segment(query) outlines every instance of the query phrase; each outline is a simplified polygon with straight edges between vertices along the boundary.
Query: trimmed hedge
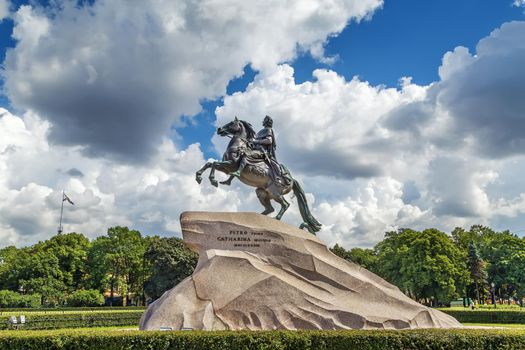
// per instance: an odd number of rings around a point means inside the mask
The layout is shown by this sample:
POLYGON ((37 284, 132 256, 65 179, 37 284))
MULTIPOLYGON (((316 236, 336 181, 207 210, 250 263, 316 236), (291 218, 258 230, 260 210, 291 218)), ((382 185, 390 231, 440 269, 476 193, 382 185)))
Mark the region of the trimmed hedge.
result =
POLYGON ((511 309, 503 310, 455 310, 440 309, 440 311, 444 312, 452 316, 462 323, 490 323, 513 324, 525 324, 525 312, 511 309))
POLYGON ((50 329, 71 328, 96 327, 123 326, 138 326, 140 318, 143 313, 142 309, 137 311, 121 312, 95 312, 91 313, 87 312, 75 313, 71 312, 62 314, 58 313, 52 314, 33 314, 29 313, 25 314, 26 320, 25 324, 11 325, 9 322, 9 316, 0 316, 0 329, 10 329, 18 327, 19 329, 36 330, 50 329))
POLYGON ((104 306, 100 307, 64 307, 46 308, 42 307, 32 308, 0 308, 0 315, 4 314, 13 313, 17 313, 44 312, 78 312, 101 311, 108 311, 106 312, 115 311, 119 311, 140 310, 144 311, 148 307, 142 306, 128 306, 124 307, 120 306, 104 306))
POLYGON ((358 331, 230 331, 213 332, 191 331, 160 332, 118 331, 49 332, 11 332, 7 335, 0 334, 0 349, 49 350, 71 350, 75 349, 98 350, 150 349, 161 350, 224 350, 274 349, 287 350, 350 350, 354 349, 365 350, 420 350, 424 349, 459 350, 465 349, 474 350, 525 349, 525 331, 477 330, 441 330, 386 331, 362 330, 358 331))

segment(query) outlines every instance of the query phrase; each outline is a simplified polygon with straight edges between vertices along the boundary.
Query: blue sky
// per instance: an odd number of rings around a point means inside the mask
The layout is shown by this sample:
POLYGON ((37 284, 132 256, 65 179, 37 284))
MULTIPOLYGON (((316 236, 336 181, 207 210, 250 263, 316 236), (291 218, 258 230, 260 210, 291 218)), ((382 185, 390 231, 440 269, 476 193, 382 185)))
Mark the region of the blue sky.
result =
MULTIPOLYGON (((373 18, 350 24, 337 36, 329 39, 326 44, 326 55, 339 57, 334 64, 324 64, 315 59, 308 53, 300 53, 291 63, 295 70, 295 78, 298 83, 312 79, 312 71, 321 68, 334 70, 347 79, 356 75, 374 85, 398 86, 400 77, 411 76, 415 83, 425 85, 438 80, 437 68, 440 64, 443 54, 457 46, 461 45, 473 50, 478 41, 504 22, 524 19, 523 9, 513 5, 509 1, 493 0, 446 0, 435 2, 412 0, 402 1, 386 1, 382 9, 373 14, 373 18)), ((215 131, 214 120, 215 108, 222 104, 222 98, 215 100, 202 100, 203 111, 185 127, 177 129, 181 136, 180 143, 184 147, 199 141, 208 157, 218 157, 211 143, 211 138, 215 131)), ((12 20, 4 20, 0 25, 0 60, 4 59, 6 50, 16 44, 11 35, 13 24, 12 20)), ((256 73, 249 65, 245 67, 243 77, 231 80, 227 89, 228 94, 244 90, 253 79, 256 73)), ((14 8, 36 2, 16 0, 11 2, 14 8)), ((11 107, 7 98, 3 93, 0 97, 0 106, 11 107)), ((49 1, 36 1, 45 6, 49 1)))
MULTIPOLYGON (((259 127, 265 114, 273 115, 278 141, 278 156, 305 185, 315 214, 324 224, 320 237, 330 244, 372 246, 390 229, 437 227, 446 231, 479 223, 518 232, 525 227, 525 174, 525 124, 523 95, 525 91, 525 13, 524 1, 502 0, 419 1, 413 0, 346 0, 332 3, 291 1, 280 6, 246 0, 219 2, 94 0, 77 7, 73 1, 0 1, 0 14, 8 3, 11 14, 0 22, 0 59, 2 63, 0 135, 0 238, 20 245, 48 237, 54 229, 61 189, 68 191, 77 205, 65 221, 66 228, 95 236, 115 223, 132 226, 148 233, 179 234, 178 215, 182 210, 260 210, 252 189, 235 184, 230 188, 195 184, 194 173, 208 158, 220 158, 225 144, 214 131, 236 115, 259 127)), ((299 220, 297 208, 293 205, 283 220, 293 223, 299 220)))
MULTIPOLYGON (((312 79, 312 71, 321 68, 334 70, 349 80, 356 75, 374 85, 398 86, 400 78, 406 76, 412 77, 414 83, 425 85, 438 80, 438 70, 443 54, 460 45, 474 50, 477 42, 505 22, 524 19, 523 9, 512 5, 509 1, 493 0, 450 0, 436 1, 405 0, 401 1, 386 1, 381 9, 374 14, 372 19, 350 24, 341 34, 328 40, 326 47, 326 56, 338 56, 337 62, 330 65, 321 63, 308 53, 301 54, 291 62, 295 70, 295 78, 298 83, 312 79)), ((183 138, 181 143, 185 146, 195 142, 200 142, 209 157, 217 157, 209 141, 215 130, 212 124, 215 108, 221 104, 221 99, 203 102, 204 110, 197 119, 197 123, 178 130, 183 138)), ((228 94, 244 90, 256 73, 247 65, 244 77, 230 81, 228 88, 228 94)))

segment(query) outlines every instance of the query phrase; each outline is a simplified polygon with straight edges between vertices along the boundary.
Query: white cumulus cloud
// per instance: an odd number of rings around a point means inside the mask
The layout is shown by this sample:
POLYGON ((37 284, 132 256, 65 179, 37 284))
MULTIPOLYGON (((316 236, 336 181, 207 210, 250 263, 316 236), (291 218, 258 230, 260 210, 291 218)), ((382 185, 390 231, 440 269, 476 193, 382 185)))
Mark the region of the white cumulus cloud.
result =
MULTIPOLYGON (((0 108, 0 237, 4 242, 24 244, 47 238, 56 231, 62 188, 76 203, 66 209, 65 231, 81 231, 92 237, 101 234, 111 225, 128 225, 151 234, 173 234, 179 231, 178 217, 183 210, 260 211, 254 191, 235 182, 232 187, 212 187, 205 177, 202 186, 195 182, 194 173, 205 161, 198 143, 181 150, 167 136, 167 131, 180 115, 192 115, 200 109, 199 100, 225 95, 226 84, 249 64, 259 72, 245 91, 224 97, 224 104, 216 110, 218 127, 237 116, 258 128, 265 114, 272 116, 277 139, 277 156, 302 183, 315 216, 324 224, 319 236, 330 245, 339 242, 347 247, 374 245, 386 231, 403 227, 452 229, 455 225, 494 224, 503 229, 525 219, 525 186, 521 180, 525 174, 525 65, 525 22, 507 22, 479 42, 474 51, 460 46, 444 54, 437 81, 425 87, 414 84, 409 77, 401 77, 399 88, 372 85, 356 77, 346 79, 332 70, 315 70, 311 80, 296 84, 293 69, 289 64, 299 52, 308 51, 320 60, 331 61, 322 51, 327 37, 341 31, 350 19, 365 19, 382 3, 378 1, 336 1, 329 6, 322 2, 292 1, 278 7, 275 2, 154 2, 96 1, 90 5, 75 6, 68 1, 55 8, 22 7, 14 14, 16 47, 8 52, 3 73, 9 98, 25 113, 20 117, 0 108)), ((300 216, 294 202, 283 220, 297 225, 300 216)), ((224 151, 226 140, 215 135, 213 142, 219 152, 224 151)))
POLYGON ((9 12, 10 2, 7 0, 0 0, 0 22, 5 18, 9 16, 9 12))
MULTIPOLYGON (((335 72, 320 70, 314 72, 314 80, 295 84, 292 67, 284 65, 271 74, 259 74, 243 93, 237 93, 224 99, 224 106, 217 108, 218 125, 224 124, 236 115, 258 126, 266 113, 272 116, 277 134, 278 158, 302 178, 317 200, 314 211, 325 226, 321 234, 328 243, 338 241, 350 245, 369 245, 378 241, 387 230, 403 227, 421 228, 434 226, 448 231, 457 225, 497 223, 499 228, 523 216, 525 188, 516 184, 515 177, 523 177, 525 157, 525 127, 524 106, 525 82, 524 49, 525 22, 506 23, 478 43, 474 54, 461 46, 443 56, 443 64, 439 68, 440 80, 428 86, 417 86, 407 78, 402 79, 398 89, 373 86, 357 78, 347 81, 335 72)), ((224 148, 224 141, 216 136, 214 141, 218 149, 224 148)))
POLYGON ((525 7, 525 0, 514 0, 513 5, 517 7, 525 7))
POLYGON ((322 46, 328 37, 341 32, 350 20, 360 21, 382 5, 382 0, 295 1, 198 1, 152 1, 99 0, 79 3, 59 0, 46 7, 22 5, 14 15, 13 37, 17 42, 15 47, 7 52, 3 73, 7 95, 15 106, 23 110, 32 110, 51 122, 50 137, 53 142, 68 145, 81 145, 88 156, 111 156, 115 158, 143 162, 156 152, 163 136, 167 136, 171 125, 183 115, 194 115, 200 111, 200 100, 213 99, 223 95, 230 79, 242 75, 244 66, 251 65, 254 70, 271 71, 278 63, 294 59, 298 52, 309 51, 318 58, 323 58, 322 46))
POLYGON ((205 161, 197 143, 183 150, 177 149, 171 140, 164 139, 152 164, 140 166, 115 163, 101 158, 85 158, 80 147, 74 148, 51 144, 48 139, 49 123, 32 114, 27 114, 22 117, 16 116, 0 107, 0 201, 0 237, 5 244, 28 244, 51 237, 57 229, 63 188, 76 205, 64 204, 64 230, 82 232, 93 238, 104 233, 109 226, 126 225, 142 230, 145 234, 175 234, 181 231, 178 221, 181 212, 187 210, 218 210, 235 211, 239 209, 242 196, 248 206, 257 199, 249 194, 240 195, 236 192, 217 189, 208 184, 198 185, 194 179, 195 172, 205 161))

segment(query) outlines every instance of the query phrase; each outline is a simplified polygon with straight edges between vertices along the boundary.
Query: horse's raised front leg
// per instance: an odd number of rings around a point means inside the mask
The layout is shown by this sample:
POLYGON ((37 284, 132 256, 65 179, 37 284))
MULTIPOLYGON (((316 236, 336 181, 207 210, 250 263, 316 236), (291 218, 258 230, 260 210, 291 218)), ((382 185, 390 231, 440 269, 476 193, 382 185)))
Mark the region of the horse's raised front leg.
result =
POLYGON ((196 181, 200 184, 202 180, 202 176, 203 172, 207 170, 208 168, 212 167, 213 162, 209 162, 209 160, 203 167, 196 172, 196 181))
POLYGON ((231 185, 232 180, 235 179, 235 176, 231 175, 227 180, 219 182, 219 183, 225 185, 229 185, 227 186, 231 185))
POLYGON ((279 212, 276 216, 275 219, 280 220, 290 205, 282 195, 279 196, 274 198, 274 200, 278 202, 281 206, 281 208, 279 212))
POLYGON ((215 178, 215 167, 218 162, 214 162, 213 164, 212 162, 211 170, 209 176, 209 180, 212 185, 216 187, 218 187, 218 183, 216 179, 215 178))

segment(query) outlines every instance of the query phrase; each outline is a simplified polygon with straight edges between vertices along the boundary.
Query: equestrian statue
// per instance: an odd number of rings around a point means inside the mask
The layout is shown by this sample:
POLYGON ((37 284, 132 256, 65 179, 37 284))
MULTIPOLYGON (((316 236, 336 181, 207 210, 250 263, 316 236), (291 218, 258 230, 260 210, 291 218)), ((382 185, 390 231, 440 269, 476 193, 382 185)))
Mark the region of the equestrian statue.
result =
POLYGON ((300 227, 305 228, 313 234, 321 230, 321 224, 313 217, 308 206, 305 194, 299 183, 293 178, 288 169, 277 161, 275 153, 276 147, 275 137, 272 129, 273 121, 271 117, 265 116, 263 123, 264 128, 256 134, 251 124, 236 117, 234 120, 217 129, 217 134, 224 137, 230 137, 231 139, 221 161, 209 161, 201 169, 196 172, 196 181, 201 184, 203 172, 210 168, 209 179, 212 185, 217 187, 219 182, 215 178, 215 170, 219 171, 229 175, 228 179, 219 183, 225 185, 229 185, 236 177, 245 184, 256 188, 257 197, 265 209, 261 214, 268 215, 274 211, 271 200, 275 201, 282 206, 275 218, 280 220, 290 205, 283 196, 292 191, 297 198, 299 208, 303 221, 300 227))

